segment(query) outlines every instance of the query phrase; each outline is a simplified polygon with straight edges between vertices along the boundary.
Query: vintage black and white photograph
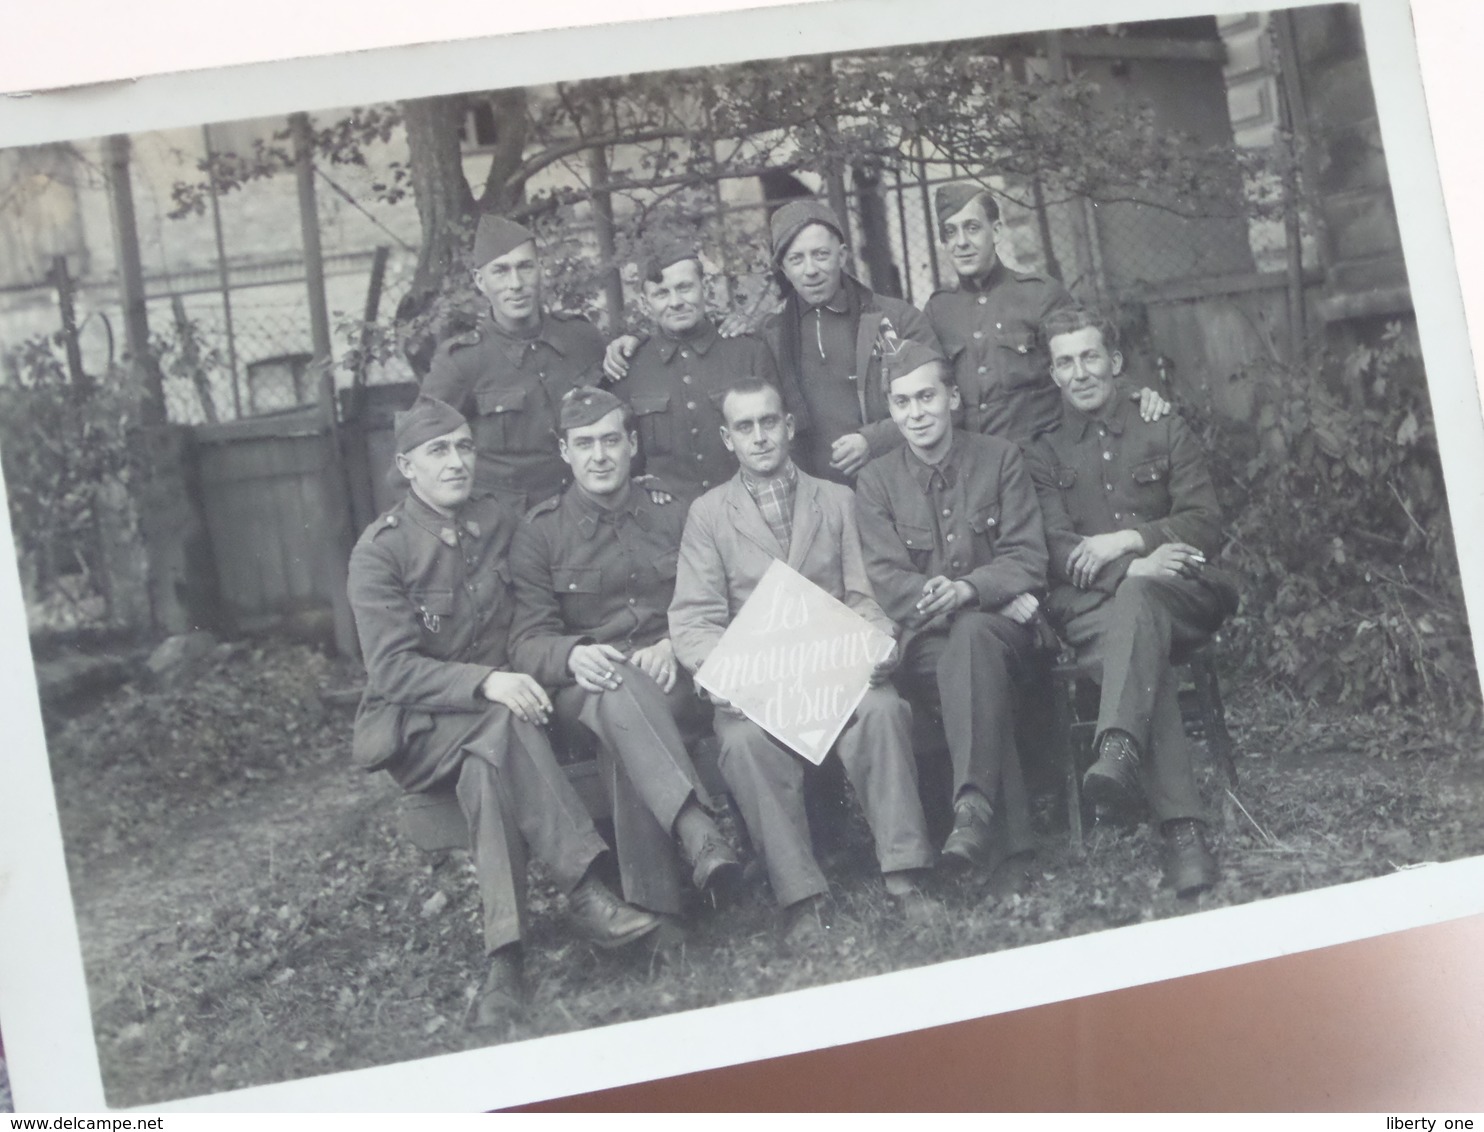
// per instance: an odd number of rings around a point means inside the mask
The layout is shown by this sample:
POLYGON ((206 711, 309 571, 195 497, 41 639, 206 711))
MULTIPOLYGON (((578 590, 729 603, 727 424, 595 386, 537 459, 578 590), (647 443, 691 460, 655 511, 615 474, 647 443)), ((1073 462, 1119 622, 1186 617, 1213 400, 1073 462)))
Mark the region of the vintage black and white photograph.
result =
MULTIPOLYGON (((1408 274, 1432 269, 1403 238, 1362 4, 1330 4, 989 34, 922 22, 916 41, 787 55, 764 41, 728 64, 568 74, 554 54, 548 82, 428 94, 388 75, 386 98, 0 149, 0 454, 20 584, 103 1096, 111 1107, 146 1106, 586 1032, 1232 909, 1484 854, 1480 691, 1419 319, 1408 274)), ((1050 961, 1026 1003, 1070 994, 1050 961)))

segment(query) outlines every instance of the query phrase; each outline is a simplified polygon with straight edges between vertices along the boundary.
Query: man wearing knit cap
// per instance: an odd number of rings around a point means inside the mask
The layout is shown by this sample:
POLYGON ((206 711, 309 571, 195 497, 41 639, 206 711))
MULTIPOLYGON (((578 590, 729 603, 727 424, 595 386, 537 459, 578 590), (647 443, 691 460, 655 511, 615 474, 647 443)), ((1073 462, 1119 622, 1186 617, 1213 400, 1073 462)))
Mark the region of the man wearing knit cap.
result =
POLYGON ((650 935, 661 923, 650 914, 621 903, 593 873, 593 864, 607 849, 555 758, 543 729, 553 705, 536 679, 511 670, 506 648, 513 611, 506 558, 517 521, 498 499, 475 490, 476 453, 471 428, 454 407, 424 395, 395 420, 396 468, 409 484, 405 498, 365 531, 351 554, 348 589, 367 669, 367 684, 354 726, 353 762, 365 770, 385 770, 404 790, 420 792, 452 784, 467 822, 483 907, 484 936, 491 966, 473 1009, 472 1025, 498 1027, 518 1014, 524 997, 521 943, 525 928, 526 852, 535 854, 564 893, 577 928, 600 947, 620 947, 650 935))
POLYGON ((937 349, 937 339, 923 314, 906 302, 876 294, 846 271, 845 227, 827 204, 809 197, 786 202, 771 217, 771 238, 774 264, 783 279, 786 297, 783 309, 765 322, 763 330, 784 380, 797 381, 809 417, 797 422, 802 434, 801 461, 811 473, 849 485, 868 459, 900 445, 901 435, 890 421, 880 380, 880 342, 886 337, 912 339, 937 349))
MULTIPOLYGON (((643 470, 686 504, 734 474, 737 462, 721 441, 720 399, 725 390, 740 377, 755 376, 779 385, 779 377, 771 350, 760 338, 748 334, 722 338, 705 312, 705 275, 694 246, 671 236, 658 239, 638 265, 645 302, 658 332, 647 340, 627 334, 609 344, 603 371, 615 380, 614 390, 631 404, 636 418, 643 470)), ((791 381, 783 390, 792 411, 801 412, 802 397, 791 381)))
MULTIPOLYGON (((988 191, 974 183, 957 182, 938 187, 934 199, 940 238, 959 279, 956 287, 935 292, 924 307, 926 315, 952 367, 962 403, 961 422, 966 430, 1003 437, 1024 445, 1060 422, 1060 393, 1048 378, 1048 360, 1037 335, 1040 322, 1049 312, 1074 301, 1062 284, 1048 275, 1012 269, 997 257, 996 245, 1003 228, 998 206, 988 191)), ((1138 393, 1144 420, 1155 420, 1169 412, 1170 406, 1151 389, 1138 393)))
POLYGON ((1038 604, 1032 593, 1046 585, 1047 555, 1036 491, 1014 442, 953 428, 961 397, 946 362, 939 353, 907 340, 884 354, 883 375, 891 416, 907 444, 871 461, 857 479, 856 508, 868 576, 881 607, 903 628, 903 656, 896 680, 908 699, 941 721, 952 765, 954 826, 941 852, 945 864, 994 865, 992 815, 1002 814, 1000 858, 1012 858, 1031 849, 1028 807, 1016 739, 1017 700, 1036 648, 1038 604))
POLYGON ((517 513, 560 492, 567 479, 566 468, 556 453, 555 434, 560 399, 602 360, 603 342, 599 331, 582 317, 546 311, 542 301, 542 271, 534 235, 528 228, 497 215, 485 215, 479 222, 473 252, 475 286, 490 304, 475 329, 443 342, 436 354, 422 391, 454 405, 469 417, 480 458, 477 467, 478 486, 500 495, 517 513))
POLYGON ((638 446, 629 408, 608 390, 580 386, 565 397, 560 413, 560 451, 575 481, 561 496, 536 505, 516 534, 510 557, 517 603, 510 646, 515 665, 552 690, 556 731, 569 751, 595 748, 613 803, 615 841, 626 900, 674 918, 681 913, 683 891, 676 860, 677 842, 695 888, 705 891, 740 873, 739 862, 707 812, 711 804, 691 762, 683 734, 697 740, 710 718, 687 676, 678 668, 669 639, 667 613, 672 596, 684 508, 672 502, 660 506, 631 482, 630 467, 638 446))

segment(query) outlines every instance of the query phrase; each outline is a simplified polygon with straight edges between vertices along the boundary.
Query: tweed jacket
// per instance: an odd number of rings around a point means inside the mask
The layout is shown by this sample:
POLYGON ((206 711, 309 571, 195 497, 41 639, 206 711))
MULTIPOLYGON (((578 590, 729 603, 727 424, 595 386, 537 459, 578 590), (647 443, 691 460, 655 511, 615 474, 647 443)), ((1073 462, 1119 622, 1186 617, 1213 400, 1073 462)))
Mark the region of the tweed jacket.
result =
POLYGON ((693 673, 705 661, 772 561, 778 558, 894 638, 897 629, 876 602, 868 580, 855 519, 853 494, 849 489, 799 471, 790 544, 787 557, 738 474, 692 503, 681 540, 674 597, 669 610, 670 637, 678 660, 693 673))

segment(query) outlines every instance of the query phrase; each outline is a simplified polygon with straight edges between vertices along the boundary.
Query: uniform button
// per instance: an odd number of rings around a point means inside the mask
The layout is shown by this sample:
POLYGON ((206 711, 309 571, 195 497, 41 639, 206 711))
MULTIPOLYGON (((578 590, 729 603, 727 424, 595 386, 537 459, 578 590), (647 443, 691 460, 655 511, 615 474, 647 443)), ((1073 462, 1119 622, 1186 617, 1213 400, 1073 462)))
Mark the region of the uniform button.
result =
POLYGON ((949 517, 951 514, 951 509, 947 508, 943 508, 942 515, 945 517, 949 517))
POLYGON ((982 295, 977 298, 977 303, 980 305, 985 305, 987 302, 987 297, 982 295))
POLYGON ((575 591, 577 587, 576 583, 573 582, 568 585, 569 590, 575 591))
POLYGON ((709 480, 703 480, 701 486, 704 488, 709 488, 710 484, 709 480))
POLYGON ((683 383, 688 384, 692 383, 692 379, 691 375, 686 374, 682 378, 683 383))
POLYGON ((694 458, 698 461, 702 461, 704 458, 703 454, 697 453, 694 458))
POLYGON ((1105 483, 1105 489, 1110 492, 1114 489, 1112 483, 1105 483))
MULTIPOLYGON (((688 359, 690 356, 688 350, 681 350, 681 357, 684 359, 688 359)), ((689 380, 688 376, 685 380, 689 380)))
POLYGON ((628 599, 628 605, 632 606, 636 605, 636 600, 633 596, 628 599))
POLYGON ((1101 437, 1105 437, 1107 434, 1106 427, 1100 424, 1098 432, 1101 437))
POLYGON ((691 430, 691 435, 698 435, 700 430, 694 426, 691 430))
POLYGON ((983 335, 982 331, 974 331, 972 335, 973 339, 982 339, 983 335))
POLYGON ((696 403, 693 401, 689 401, 685 403, 688 410, 694 410, 696 407, 696 403))
POLYGON ((1104 451, 1102 454, 1102 458, 1106 461, 1111 461, 1112 457, 1112 453, 1109 451, 1104 451))
POLYGON ((1114 516, 1115 520, 1120 520, 1123 518, 1122 513, 1116 512, 1115 511, 1114 516))
POLYGON ((995 325, 996 329, 999 330, 1003 328, 1002 323, 998 322, 995 325))
POLYGON ((978 408, 983 411, 987 411, 988 404, 986 400, 979 403, 978 408))
POLYGON ((955 537, 954 533, 950 533, 946 535, 946 541, 950 542, 954 541, 955 537))
POLYGON ((987 366, 982 365, 978 367, 977 372, 982 375, 987 373, 987 366))

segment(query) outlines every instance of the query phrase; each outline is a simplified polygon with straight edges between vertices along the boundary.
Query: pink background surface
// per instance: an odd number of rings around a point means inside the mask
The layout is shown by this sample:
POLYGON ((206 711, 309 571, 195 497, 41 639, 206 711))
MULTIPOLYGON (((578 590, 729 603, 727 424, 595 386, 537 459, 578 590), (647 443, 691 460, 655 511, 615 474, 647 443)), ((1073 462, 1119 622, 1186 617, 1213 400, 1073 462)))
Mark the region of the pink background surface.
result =
MULTIPOLYGON (((551 1102, 546 1108, 752 1108, 1252 1109, 1484 1110, 1484 916, 1318 951, 912 1034, 551 1102)), ((0 40, 0 88, 13 91, 119 79, 132 75, 617 19, 761 6, 736 0, 619 0, 516 5, 439 0, 385 4, 357 0, 257 0, 253 5, 207 6, 196 0, 52 0, 47 4, 10 5, 0 40)), ((1419 47, 1476 357, 1484 334, 1484 234, 1477 187, 1484 169, 1475 124, 1484 89, 1477 54, 1484 37, 1484 8, 1471 0, 1413 0, 1419 47)))

